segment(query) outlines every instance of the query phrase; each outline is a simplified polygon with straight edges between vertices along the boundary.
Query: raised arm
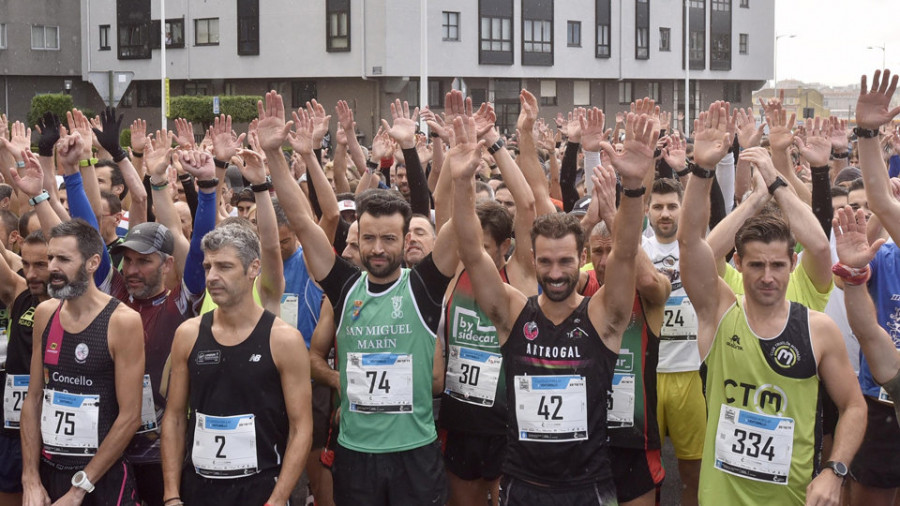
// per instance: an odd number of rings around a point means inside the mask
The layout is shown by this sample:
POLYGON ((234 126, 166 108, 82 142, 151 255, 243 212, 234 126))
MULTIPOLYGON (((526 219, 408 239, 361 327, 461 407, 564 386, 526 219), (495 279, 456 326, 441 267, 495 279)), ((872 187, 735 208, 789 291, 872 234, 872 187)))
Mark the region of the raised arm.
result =
MULTIPOLYGON (((42 199, 44 178, 40 163, 36 155, 30 151, 21 151, 20 155, 25 163, 25 167, 10 171, 12 180, 30 202, 35 202, 31 199, 42 199)), ((50 230, 62 221, 51 207, 49 200, 45 199, 36 204, 32 204, 37 214, 45 237, 50 237, 50 230)))
POLYGON ((772 101, 764 106, 769 129, 769 138, 772 155, 773 165, 780 174, 791 186, 801 199, 808 204, 811 202, 811 193, 799 178, 794 170, 788 150, 792 143, 794 138, 792 130, 795 124, 796 115, 792 113, 789 118, 780 101, 772 101))
MULTIPOLYGON (((347 138, 347 146, 349 155, 351 160, 356 167, 361 177, 367 168, 365 156, 356 136, 356 124, 353 113, 347 102, 343 100, 339 100, 336 106, 336 112, 338 116, 338 122, 343 128, 347 138)), ((349 188, 345 191, 349 192, 349 188)))
MULTIPOLYGON (((519 156, 515 159, 534 195, 535 211, 537 216, 557 212, 550 199, 548 182, 538 158, 533 129, 539 110, 537 100, 531 93, 523 89, 519 94, 521 110, 517 123, 517 128, 520 132, 519 141, 519 156)), ((570 131, 575 128, 570 126, 570 131)), ((580 137, 580 125, 578 128, 580 137)))
MULTIPOLYGON (((726 255, 734 248, 734 238, 737 231, 746 220, 759 213, 771 199, 771 195, 767 191, 767 186, 757 170, 753 175, 754 184, 752 193, 739 205, 716 225, 708 234, 706 240, 711 249, 715 259, 719 276, 724 275, 726 255)), ((747 164, 749 169, 750 162, 742 158, 743 163, 747 164)))
MULTIPOLYGON (((306 166, 308 178, 307 182, 310 193, 310 203, 317 202, 321 213, 318 223, 332 244, 335 237, 340 219, 340 215, 336 196, 319 162, 319 158, 315 154, 315 149, 321 142, 320 134, 323 128, 322 124, 327 122, 330 116, 326 116, 317 118, 310 114, 311 107, 309 103, 306 110, 300 109, 293 114, 295 126, 298 131, 289 133, 288 139, 295 152, 299 152, 306 166), (312 131, 299 131, 301 125, 312 125, 312 131), (313 147, 313 151, 307 153, 306 146, 307 141, 313 147), (305 134, 311 134, 311 139, 304 138, 305 134)), ((324 109, 320 113, 324 115, 324 109)))
POLYGON ((392 124, 388 124, 386 120, 382 120, 382 125, 388 133, 398 144, 402 151, 407 171, 407 177, 410 190, 410 203, 413 213, 430 215, 430 198, 426 177, 416 149, 416 130, 418 114, 418 107, 411 112, 407 102, 401 102, 398 98, 390 107, 392 118, 392 124))
POLYGON ((186 258, 189 250, 189 243, 186 237, 180 232, 181 228, 180 219, 171 199, 167 172, 171 156, 173 152, 171 148, 171 138, 166 130, 157 131, 156 137, 144 147, 143 162, 150 177, 150 185, 155 206, 155 216, 158 222, 162 224, 172 231, 175 239, 173 252, 175 269, 178 279, 183 276, 186 258))
POLYGON ((864 180, 865 191, 870 210, 875 213, 894 241, 900 241, 900 203, 892 196, 889 175, 882 156, 881 146, 877 137, 877 130, 883 125, 890 122, 900 111, 900 107, 889 110, 890 104, 898 83, 898 75, 891 76, 890 70, 885 70, 883 77, 880 71, 876 70, 872 80, 871 89, 867 85, 867 78, 864 74, 861 79, 861 89, 856 108, 856 113, 859 160, 864 180))
POLYGON ((830 116, 829 121, 831 129, 830 139, 833 158, 830 165, 830 181, 833 183, 840 171, 849 166, 849 144, 847 128, 849 122, 845 119, 839 119, 834 116, 830 116))
POLYGON ((133 226, 145 222, 147 218, 147 193, 143 185, 142 179, 134 167, 119 143, 119 134, 123 115, 116 116, 116 108, 107 108, 100 116, 102 124, 102 130, 94 128, 94 133, 102 147, 111 154, 114 161, 118 165, 132 200, 129 212, 129 224, 133 226))

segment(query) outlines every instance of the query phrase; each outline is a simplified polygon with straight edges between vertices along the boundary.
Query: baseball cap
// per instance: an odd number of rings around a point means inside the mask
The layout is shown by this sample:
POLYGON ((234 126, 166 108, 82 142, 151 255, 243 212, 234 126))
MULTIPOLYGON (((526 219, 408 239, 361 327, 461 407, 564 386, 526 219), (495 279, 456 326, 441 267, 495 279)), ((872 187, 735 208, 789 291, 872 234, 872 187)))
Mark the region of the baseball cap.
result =
POLYGON ((356 209, 355 200, 342 200, 338 202, 339 212, 348 211, 355 211, 356 209))
POLYGON ((586 214, 591 201, 591 196, 589 195, 579 199, 574 205, 572 209, 569 213, 575 216, 583 216, 586 214))
POLYGON ((834 184, 836 185, 847 182, 851 182, 862 177, 862 173, 860 169, 852 166, 848 166, 841 170, 838 175, 835 179, 834 184))
POLYGON ((126 248, 142 254, 147 254, 157 252, 161 252, 171 256, 174 251, 174 237, 170 230, 162 224, 154 222, 146 222, 130 228, 122 243, 116 245, 113 249, 114 253, 126 248))

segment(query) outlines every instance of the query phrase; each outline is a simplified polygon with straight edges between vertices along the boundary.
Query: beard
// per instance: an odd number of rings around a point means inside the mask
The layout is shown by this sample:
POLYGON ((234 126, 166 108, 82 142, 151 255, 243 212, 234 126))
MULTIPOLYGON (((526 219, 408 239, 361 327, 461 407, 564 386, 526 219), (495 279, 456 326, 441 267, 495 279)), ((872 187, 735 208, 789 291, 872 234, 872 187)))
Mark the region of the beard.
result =
POLYGON ((141 279, 138 277, 134 277, 126 278, 126 288, 131 297, 137 299, 145 299, 156 295, 158 292, 157 288, 161 287, 162 275, 163 277, 161 266, 156 273, 145 279, 141 279), (139 288, 133 288, 129 285, 127 283, 130 279, 139 279, 143 282, 143 286, 139 288))
POLYGON ((577 286, 578 280, 578 272, 573 276, 569 276, 562 278, 558 278, 552 279, 548 277, 539 277, 538 282, 544 295, 550 300, 554 302, 560 302, 568 298, 577 286), (562 287, 558 289, 550 285, 558 282, 563 283, 562 287))
POLYGON ((656 235, 663 238, 668 239, 676 236, 678 228, 677 222, 670 222, 661 224, 668 227, 668 229, 663 230, 658 222, 655 224, 651 224, 652 227, 656 235))
POLYGON ((66 275, 61 273, 51 273, 47 287, 47 291, 50 297, 62 300, 69 300, 79 297, 85 293, 91 280, 87 272, 84 263, 80 268, 76 278, 70 281, 66 275), (66 284, 58 288, 51 285, 55 281, 62 281, 66 284))
POLYGON ((383 254, 381 255, 368 255, 361 258, 363 265, 371 277, 372 276, 379 278, 386 277, 396 271, 396 269, 400 267, 401 263, 400 258, 391 256, 387 254, 383 254), (371 263, 372 258, 381 258, 387 261, 383 266, 376 266, 371 263))

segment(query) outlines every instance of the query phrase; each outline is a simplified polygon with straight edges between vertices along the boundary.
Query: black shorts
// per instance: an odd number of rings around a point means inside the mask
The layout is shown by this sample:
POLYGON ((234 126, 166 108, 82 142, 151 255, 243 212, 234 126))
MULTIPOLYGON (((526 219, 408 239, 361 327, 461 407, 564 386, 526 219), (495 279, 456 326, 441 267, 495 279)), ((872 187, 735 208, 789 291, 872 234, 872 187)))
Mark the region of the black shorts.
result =
POLYGON ((230 479, 211 479, 198 475, 191 466, 186 466, 183 470, 180 491, 180 497, 184 504, 194 506, 219 506, 228 504, 239 505, 263 505, 269 499, 276 483, 280 468, 276 468, 263 471, 254 475, 230 479))
POLYGON ((868 410, 868 422, 863 440, 850 467, 850 471, 854 479, 864 486, 887 489, 900 487, 900 430, 893 407, 865 396, 868 410))
POLYGON ((660 485, 666 476, 662 465, 660 450, 652 450, 610 447, 610 459, 617 496, 619 502, 627 502, 640 497, 660 485))
POLYGON ((163 506, 163 502, 164 484, 161 463, 131 463, 134 474, 136 487, 138 495, 146 506, 163 506))
POLYGON ((447 470, 463 480, 472 480, 483 479, 489 481, 495 480, 501 476, 501 466, 505 458, 507 442, 507 435, 483 435, 441 430, 443 444, 445 465, 447 470))
POLYGON ((612 482, 605 483, 596 483, 574 487, 559 488, 538 486, 506 475, 501 478, 500 484, 499 501, 500 506, 604 506, 617 504, 616 493, 612 482))
POLYGON ((317 382, 312 382, 312 414, 313 418, 312 449, 317 449, 325 447, 328 437, 332 408, 332 389, 325 384, 317 382))
POLYGON ((4 434, 0 434, 0 493, 8 493, 12 494, 22 492, 22 460, 20 439, 17 437, 10 437, 4 434))
POLYGON ((823 435, 833 435, 838 421, 839 413, 837 406, 825 390, 823 389, 822 403, 823 417, 822 429, 823 435))
MULTIPOLYGON (((137 496, 133 472, 129 463, 123 460, 119 460, 98 480, 94 482, 95 488, 93 492, 85 495, 82 506, 139 506, 141 503, 137 496)), ((57 469, 42 459, 40 465, 39 470, 41 481, 53 503, 70 491, 72 477, 77 471, 76 469, 68 470, 57 469)))
POLYGON ((376 454, 357 452, 336 444, 334 463, 332 467, 335 503, 340 506, 411 506, 444 505, 449 497, 448 486, 441 455, 439 440, 409 451, 376 454))

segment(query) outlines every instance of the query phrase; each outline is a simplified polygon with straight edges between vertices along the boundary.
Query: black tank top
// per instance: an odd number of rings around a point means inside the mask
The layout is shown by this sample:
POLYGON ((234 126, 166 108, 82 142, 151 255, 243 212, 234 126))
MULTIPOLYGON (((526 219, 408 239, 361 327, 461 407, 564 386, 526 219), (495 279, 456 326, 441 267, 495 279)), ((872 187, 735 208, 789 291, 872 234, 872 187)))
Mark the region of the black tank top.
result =
MULTIPOLYGON (((506 372, 508 404, 508 449, 502 472, 527 481, 550 486, 575 486, 595 482, 612 481, 607 438, 607 406, 617 354, 606 347, 588 317, 588 298, 584 298, 576 310, 559 325, 554 325, 543 313, 538 304, 538 296, 532 296, 512 327, 509 338, 502 348, 506 372), (523 405, 537 411, 526 415, 532 417, 536 414, 551 422, 567 417, 566 412, 573 408, 564 404, 578 400, 579 395, 569 396, 547 395, 536 401, 520 404, 519 392, 529 380, 528 376, 573 376, 582 378, 569 383, 582 385, 583 398, 586 402, 586 430, 571 434, 571 441, 553 441, 540 435, 526 436, 519 426, 518 417, 523 405)), ((541 387, 532 381, 528 388, 535 392, 541 387)))
MULTIPOLYGON (((34 323, 34 309, 41 302, 26 289, 18 295, 14 301, 9 313, 8 334, 9 339, 7 353, 6 372, 0 382, 0 393, 4 390, 6 385, 5 374, 14 375, 28 375, 30 371, 30 365, 33 348, 32 332, 34 323)), ((15 429, 1 429, 0 433, 12 437, 19 438, 19 432, 15 429)), ((1 422, 0 427, 5 426, 1 422)))
MULTIPOLYGON (((80 333, 70 333, 64 329, 57 365, 48 364, 45 356, 44 371, 45 388, 74 394, 99 396, 98 434, 98 443, 102 443, 118 415, 119 408, 116 395, 115 380, 115 364, 109 352, 108 331, 111 316, 119 304, 118 300, 111 298, 95 319, 80 333)), ((45 453, 41 458, 55 466, 66 469, 85 465, 90 461, 91 456, 79 457, 64 455, 49 455, 45 453)), ((47 342, 54 319, 58 318, 58 309, 46 326, 42 336, 42 349, 47 350, 47 342)))
MULTIPOLYGON (((289 425, 281 382, 281 377, 272 357, 270 345, 270 336, 275 315, 265 310, 247 340, 233 346, 219 344, 213 336, 211 327, 216 309, 202 316, 198 338, 189 356, 188 367, 190 378, 190 404, 189 443, 186 448, 193 448, 196 413, 213 416, 254 415, 256 434, 257 464, 259 472, 280 467, 287 444, 289 425)), ((192 467, 190 449, 186 458, 186 466, 192 467)))

